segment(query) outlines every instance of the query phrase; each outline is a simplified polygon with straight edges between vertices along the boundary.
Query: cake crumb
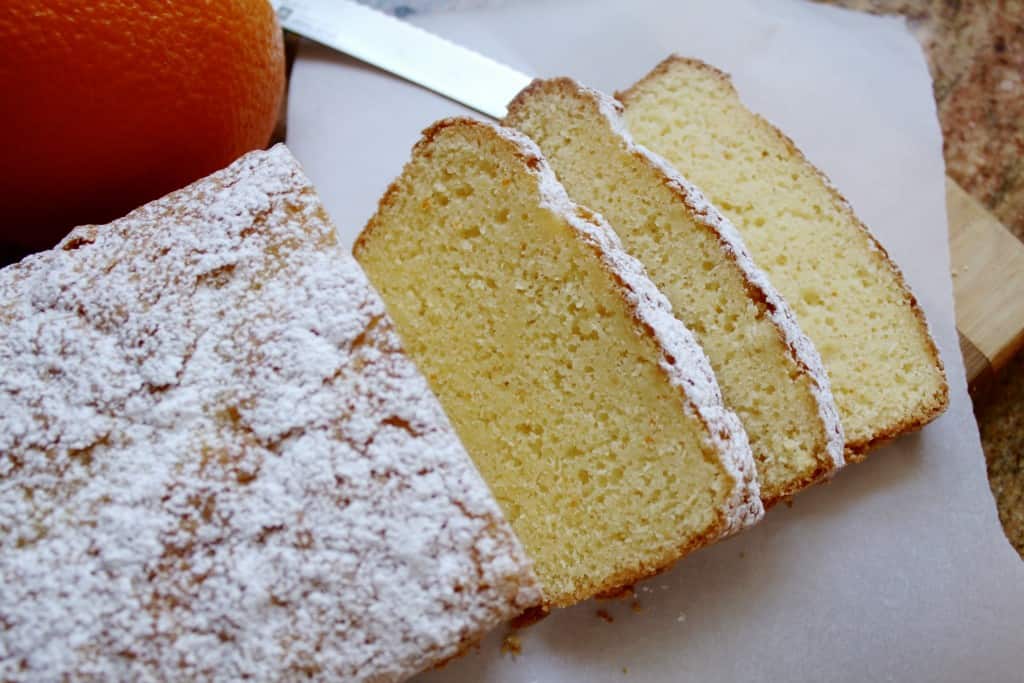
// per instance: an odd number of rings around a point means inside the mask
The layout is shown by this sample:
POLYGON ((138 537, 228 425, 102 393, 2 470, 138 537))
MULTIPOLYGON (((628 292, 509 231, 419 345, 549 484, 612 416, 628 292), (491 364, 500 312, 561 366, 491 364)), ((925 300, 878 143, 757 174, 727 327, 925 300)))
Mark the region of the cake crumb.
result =
POLYGON ((596 612, 597 616, 607 623, 613 623, 614 619, 612 615, 605 609, 598 609, 596 612))
POLYGON ((509 654, 515 657, 517 657, 522 654, 522 643, 521 638, 515 632, 506 634, 502 642, 501 649, 501 654, 509 654))
POLYGON ((635 613, 642 612, 643 608, 639 600, 634 599, 630 606, 631 610, 635 613))
POLYGON ((687 617, 686 616, 685 612, 681 612, 677 618, 676 621, 680 623, 681 623, 685 622, 687 617))
POLYGON ((628 675, 628 667, 622 667, 622 671, 623 675, 628 675))

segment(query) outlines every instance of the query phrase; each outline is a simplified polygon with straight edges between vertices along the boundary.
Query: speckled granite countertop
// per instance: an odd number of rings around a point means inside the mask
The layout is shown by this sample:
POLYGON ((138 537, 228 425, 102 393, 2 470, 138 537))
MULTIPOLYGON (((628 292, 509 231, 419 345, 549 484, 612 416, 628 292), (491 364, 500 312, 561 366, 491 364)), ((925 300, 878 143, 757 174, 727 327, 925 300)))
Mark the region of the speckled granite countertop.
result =
MULTIPOLYGON (((830 4, 877 13, 904 14, 926 50, 934 81, 935 95, 944 136, 944 150, 948 174, 994 213, 1012 233, 1024 241, 1024 0, 818 0, 830 4)), ((1024 559, 1024 356, 1022 352, 974 402, 991 485, 1007 537, 1024 559)))

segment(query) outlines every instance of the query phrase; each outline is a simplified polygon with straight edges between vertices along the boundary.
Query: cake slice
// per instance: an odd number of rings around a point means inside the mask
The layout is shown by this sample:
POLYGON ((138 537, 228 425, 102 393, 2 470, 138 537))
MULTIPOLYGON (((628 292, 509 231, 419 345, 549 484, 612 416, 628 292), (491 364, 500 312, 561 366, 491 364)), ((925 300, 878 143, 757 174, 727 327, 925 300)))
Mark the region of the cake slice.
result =
POLYGON ((737 417, 725 409, 707 359, 636 261, 625 254, 611 229, 597 216, 571 203, 534 144, 514 131, 466 119, 450 119, 427 128, 400 177, 392 184, 354 247, 355 255, 384 299, 409 352, 424 373, 533 561, 548 605, 562 606, 627 585, 668 566, 686 553, 756 520, 762 512, 749 445, 737 417))
POLYGON ((875 446, 902 433, 919 428, 938 416, 948 404, 948 388, 942 363, 922 311, 895 264, 827 178, 809 162, 784 134, 744 106, 727 75, 699 61, 671 56, 618 98, 625 104, 625 119, 635 140, 665 158, 707 195, 739 230, 752 255, 792 307, 802 328, 816 345, 829 376, 845 433, 847 458, 861 459, 875 446))
POLYGON ((675 313, 694 334, 709 358, 727 404, 742 420, 755 457, 763 502, 767 507, 824 477, 843 464, 843 437, 829 383, 816 350, 797 325, 792 312, 751 259, 735 230, 701 194, 661 159, 633 143, 621 120, 619 104, 609 97, 567 78, 535 81, 511 102, 506 122, 535 140, 572 198, 601 214, 617 232, 627 250, 644 264, 653 281, 668 298, 675 313))
POLYGON ((449 658, 497 623, 537 603, 540 594, 528 560, 424 380, 402 350, 383 305, 352 258, 343 251, 312 187, 284 147, 245 156, 228 168, 104 226, 79 227, 54 249, 0 271, 0 677, 6 681, 77 680, 292 680, 397 681, 449 658))

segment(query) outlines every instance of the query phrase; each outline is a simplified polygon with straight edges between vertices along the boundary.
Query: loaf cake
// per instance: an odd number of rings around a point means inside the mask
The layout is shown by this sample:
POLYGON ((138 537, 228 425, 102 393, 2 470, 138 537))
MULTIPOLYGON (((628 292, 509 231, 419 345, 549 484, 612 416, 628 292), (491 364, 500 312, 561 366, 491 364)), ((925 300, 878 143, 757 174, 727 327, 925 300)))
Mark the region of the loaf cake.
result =
POLYGON ((769 506, 831 473, 843 464, 843 436, 827 377, 816 350, 797 325, 791 311, 750 258, 736 231, 700 193, 661 159, 634 143, 621 120, 619 104, 611 98, 567 78, 535 81, 510 103, 506 122, 536 141, 571 198, 600 213, 616 231, 628 251, 644 264, 653 281, 668 298, 675 313, 694 334, 708 356, 727 404, 742 420, 755 458, 763 503, 769 506))
POLYGON ((285 147, 249 154, 226 169, 104 226, 79 227, 56 247, 0 272, 0 681, 301 680, 396 681, 455 655, 493 625, 535 604, 541 596, 528 560, 424 380, 403 351, 382 304, 351 257, 336 245, 334 231, 314 191, 285 147))
POLYGON ((873 447, 899 434, 921 427, 941 413, 949 401, 943 365, 920 308, 895 264, 831 183, 780 131, 744 106, 727 75, 699 61, 672 56, 618 98, 625 104, 625 119, 635 139, 667 160, 706 194, 738 228, 750 252, 794 310, 799 323, 816 346, 828 372, 844 430, 848 458, 861 459, 873 447))
POLYGON ((570 202, 534 143, 517 132, 468 119, 449 119, 426 130, 399 178, 392 184, 354 247, 355 256, 383 297, 409 353, 424 373, 534 563, 547 606, 562 606, 626 585, 670 565, 685 553, 752 522, 762 513, 751 453, 738 418, 726 409, 706 358, 637 262, 628 255, 602 218, 570 202))

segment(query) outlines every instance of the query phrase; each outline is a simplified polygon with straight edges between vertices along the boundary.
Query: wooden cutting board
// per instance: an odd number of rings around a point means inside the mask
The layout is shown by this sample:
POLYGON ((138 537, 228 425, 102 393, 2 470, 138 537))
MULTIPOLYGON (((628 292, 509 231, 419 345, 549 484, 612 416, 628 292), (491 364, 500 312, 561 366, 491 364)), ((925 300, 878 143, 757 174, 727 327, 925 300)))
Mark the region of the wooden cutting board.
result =
POLYGON ((968 380, 973 392, 983 386, 993 373, 1003 367, 1024 344, 1024 244, 1011 233, 983 206, 968 194, 954 181, 947 177, 947 204, 952 271, 957 324, 968 380))

